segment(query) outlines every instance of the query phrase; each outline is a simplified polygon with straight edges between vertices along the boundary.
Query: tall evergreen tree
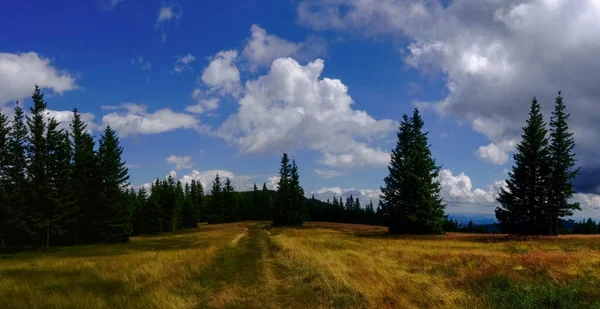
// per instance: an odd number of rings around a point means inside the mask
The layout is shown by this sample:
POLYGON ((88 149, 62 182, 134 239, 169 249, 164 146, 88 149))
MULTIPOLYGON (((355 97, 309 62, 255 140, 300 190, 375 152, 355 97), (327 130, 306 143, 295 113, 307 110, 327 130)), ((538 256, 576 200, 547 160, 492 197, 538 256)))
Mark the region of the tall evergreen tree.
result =
POLYGON ((24 111, 16 102, 15 111, 12 123, 12 128, 9 133, 8 149, 9 157, 8 166, 6 170, 7 183, 8 215, 6 225, 8 230, 6 236, 7 241, 14 245, 20 246, 29 240, 29 236, 26 217, 29 211, 25 198, 28 194, 27 179, 26 141, 28 134, 27 127, 25 123, 24 111))
POLYGON ((107 126, 99 141, 98 158, 98 163, 101 185, 100 199, 101 209, 103 209, 101 230, 99 232, 99 238, 101 242, 127 242, 131 233, 128 218, 129 211, 127 205, 124 205, 123 200, 124 191, 129 184, 129 179, 128 170, 122 158, 123 149, 120 145, 116 132, 107 126))
POLYGON ((550 208, 551 235, 558 235, 558 230, 560 227, 559 221, 564 217, 572 215, 574 210, 580 210, 580 206, 578 202, 572 203, 569 201, 574 193, 572 182, 579 172, 579 168, 575 168, 576 163, 574 151, 575 145, 573 134, 569 130, 567 120, 570 115, 565 112, 566 107, 559 91, 555 104, 550 123, 550 144, 549 148, 550 168, 548 204, 550 208))
POLYGON ((263 185, 261 192, 261 200, 262 214, 261 219, 264 220, 271 220, 272 218, 271 214, 273 206, 273 199, 270 192, 267 187, 265 182, 263 185))
POLYGON ((307 214, 306 206, 304 203, 304 191, 300 184, 298 169, 295 160, 290 164, 289 158, 285 152, 282 157, 279 174, 280 178, 278 186, 277 197, 272 213, 273 225, 301 225, 306 220, 307 214))
POLYGON ((222 192, 223 215, 223 222, 233 222, 238 220, 237 215, 238 211, 235 196, 235 190, 232 185, 229 177, 226 178, 225 185, 222 192))
POLYGON ((222 195, 222 190, 219 176, 220 175, 216 174, 215 179, 212 186, 210 200, 210 206, 208 210, 207 219, 208 223, 220 223, 224 222, 224 213, 222 195))
POLYGON ((47 106, 39 87, 36 85, 32 95, 33 105, 30 109, 30 115, 26 117, 29 134, 27 141, 27 153, 28 169, 27 173, 29 182, 29 193, 27 196, 28 212, 26 216, 27 225, 27 229, 31 237, 31 243, 35 246, 46 245, 48 240, 46 231, 52 218, 53 210, 50 201, 50 190, 46 172, 46 166, 48 162, 47 153, 47 145, 45 135, 46 130, 45 113, 47 106))
POLYGON ((439 196, 440 184, 436 179, 440 168, 432 157, 427 138, 428 132, 423 132, 424 123, 417 108, 410 119, 405 113, 399 128, 398 141, 395 148, 392 152, 391 162, 388 168, 390 174, 384 178, 385 186, 381 188, 382 192, 381 199, 382 209, 385 213, 385 222, 391 233, 430 234, 441 233, 445 206, 439 196))
POLYGON ((73 195, 74 209, 76 213, 76 219, 71 225, 70 230, 72 230, 72 242, 76 244, 95 242, 91 229, 94 220, 99 213, 97 194, 99 190, 97 158, 96 153, 94 149, 95 143, 77 109, 74 109, 72 121, 70 125, 72 141, 71 142, 72 159, 71 176, 73 195))
POLYGON ((46 170, 49 189, 49 196, 47 208, 50 213, 47 218, 47 241, 46 246, 50 245, 50 235, 53 238, 60 237, 57 241, 62 244, 69 243, 65 237, 70 227, 77 219, 77 211, 76 206, 73 200, 73 193, 72 182, 70 178, 71 160, 71 147, 68 135, 69 134, 58 128, 59 123, 53 117, 48 120, 46 136, 47 147, 46 145, 47 155, 46 170))
POLYGON ((196 192, 192 192, 191 188, 194 188, 194 191, 196 190, 196 184, 194 180, 192 186, 186 182, 185 189, 185 198, 182 211, 183 219, 183 228, 192 228, 196 227, 199 222, 198 210, 194 204, 194 195, 196 192))
POLYGON ((5 236, 7 231, 10 213, 8 195, 8 169, 10 160, 9 145, 9 141, 10 127, 8 117, 0 110, 0 252, 2 252, 2 248, 4 248, 6 243, 5 236))
POLYGON ((506 181, 507 189, 501 188, 498 200, 501 206, 496 208, 496 216, 499 222, 499 226, 503 232, 519 234, 540 234, 549 232, 549 221, 547 217, 547 181, 549 174, 549 156, 548 141, 546 137, 547 133, 540 106, 535 97, 532 101, 527 124, 523 129, 522 141, 517 147, 517 151, 513 156, 515 163, 506 181))

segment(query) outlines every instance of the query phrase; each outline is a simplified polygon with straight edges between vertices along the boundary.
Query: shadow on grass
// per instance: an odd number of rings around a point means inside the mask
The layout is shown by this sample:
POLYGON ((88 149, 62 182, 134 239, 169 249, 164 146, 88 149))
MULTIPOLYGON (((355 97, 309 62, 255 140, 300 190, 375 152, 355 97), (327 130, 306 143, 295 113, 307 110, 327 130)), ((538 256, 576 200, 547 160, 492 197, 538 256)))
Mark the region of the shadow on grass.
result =
MULTIPOLYGON (((10 280, 17 283, 24 283, 28 286, 27 290, 22 288, 7 292, 0 300, 0 304, 4 303, 9 304, 28 302, 29 293, 32 289, 37 294, 50 296, 61 295, 68 297, 76 291, 80 291, 86 294, 90 293, 96 295, 110 303, 110 298, 117 294, 132 294, 136 292, 132 290, 123 282, 118 280, 102 278, 88 271, 78 270, 66 271, 39 269, 13 269, 0 272, 0 277, 6 280, 10 280)), ((2 308, 9 308, 3 305, 2 308)))
POLYGON ((525 309, 548 308, 567 308, 571 309, 586 308, 600 308, 600 292, 594 282, 591 278, 582 278, 572 282, 566 283, 559 283, 546 280, 538 280, 534 282, 527 282, 496 275, 471 282, 470 285, 475 293, 483 295, 489 307, 501 309, 507 308, 525 309))

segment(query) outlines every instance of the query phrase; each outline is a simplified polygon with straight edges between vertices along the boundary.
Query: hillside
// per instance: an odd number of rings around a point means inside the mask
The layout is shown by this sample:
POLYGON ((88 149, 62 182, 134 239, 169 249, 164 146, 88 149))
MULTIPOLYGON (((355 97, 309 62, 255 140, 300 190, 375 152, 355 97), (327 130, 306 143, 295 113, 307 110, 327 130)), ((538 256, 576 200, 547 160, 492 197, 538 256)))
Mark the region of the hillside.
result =
POLYGON ((600 306, 600 290, 596 284, 600 275, 597 265, 600 261, 600 239, 596 236, 564 236, 523 240, 510 239, 502 235, 447 234, 443 236, 389 236, 382 227, 361 225, 309 222, 302 228, 273 228, 261 221, 229 224, 210 225, 152 237, 133 237, 128 244, 94 245, 59 249, 46 253, 28 253, 0 256, 0 308, 332 308, 591 308, 600 306))

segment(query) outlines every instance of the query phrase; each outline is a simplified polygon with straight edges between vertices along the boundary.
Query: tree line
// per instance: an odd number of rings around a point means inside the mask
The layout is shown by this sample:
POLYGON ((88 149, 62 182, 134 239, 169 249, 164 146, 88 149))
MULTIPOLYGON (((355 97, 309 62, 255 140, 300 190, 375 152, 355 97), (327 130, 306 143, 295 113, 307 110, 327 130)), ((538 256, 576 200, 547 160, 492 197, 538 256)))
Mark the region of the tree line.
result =
POLYGON ((123 194, 128 184, 128 171, 121 157, 123 151, 115 132, 108 126, 104 129, 96 150, 94 140, 77 110, 74 110, 69 132, 59 128, 60 122, 47 114, 47 105, 37 84, 31 98, 33 103, 27 116, 17 101, 12 120, 0 111, 0 250, 7 248, 19 250, 29 247, 48 247, 52 245, 63 245, 127 241, 130 234, 129 217, 124 203, 123 194))

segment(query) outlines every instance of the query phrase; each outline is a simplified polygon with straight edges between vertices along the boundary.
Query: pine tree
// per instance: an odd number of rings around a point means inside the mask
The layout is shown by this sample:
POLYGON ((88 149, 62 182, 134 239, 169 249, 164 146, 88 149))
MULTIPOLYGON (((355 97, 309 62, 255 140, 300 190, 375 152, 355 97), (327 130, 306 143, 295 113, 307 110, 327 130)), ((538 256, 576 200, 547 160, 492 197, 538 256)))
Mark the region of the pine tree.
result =
POLYGON ((10 159, 9 146, 10 127, 8 117, 2 113, 0 108, 0 253, 6 244, 5 236, 7 231, 11 213, 9 209, 8 190, 9 185, 8 182, 8 171, 10 159))
POLYGON ((132 228, 132 235, 136 236, 147 232, 144 229, 146 222, 145 222, 148 203, 148 197, 146 189, 143 186, 138 189, 135 207, 133 211, 131 222, 132 228))
POLYGON ((175 224, 173 230, 179 229, 183 227, 183 210, 185 199, 185 194, 184 189, 181 182, 177 180, 176 184, 175 191, 176 204, 175 211, 175 224))
POLYGON ((385 222, 391 233, 429 234, 436 234, 441 233, 445 206, 439 196, 440 184, 436 179, 440 168, 432 157, 427 138, 428 132, 423 132, 424 123, 417 108, 410 119, 405 113, 399 128, 397 145, 393 151, 390 164, 388 168, 389 174, 384 180, 385 186, 381 188, 382 193, 380 202, 385 222))
POLYGON ((25 218, 28 232, 31 238, 31 243, 35 246, 47 245, 48 240, 47 233, 53 210, 50 204, 50 189, 48 184, 46 171, 47 159, 47 143, 44 135, 46 131, 45 112, 47 105, 37 84, 32 95, 33 105, 30 109, 31 115, 26 117, 29 131, 29 135, 27 139, 27 152, 28 168, 27 172, 29 183, 29 193, 26 198, 28 211, 25 218))
MULTIPOLYGON (((64 237, 68 231, 70 226, 77 221, 77 209, 73 199, 73 193, 72 182, 70 178, 71 160, 71 147, 68 135, 69 134, 58 129, 59 124, 53 117, 48 120, 46 136, 47 161, 46 166, 47 179, 49 188, 48 210, 50 214, 47 219, 47 235, 53 238, 60 237, 59 243, 70 243, 64 237)), ((49 246, 50 240, 48 238, 46 246, 49 246)))
POLYGON ((28 229, 26 217, 29 211, 25 198, 28 195, 27 178, 26 142, 28 134, 27 127, 25 124, 24 110, 16 102, 15 111, 12 123, 12 128, 9 133, 8 149, 9 157, 8 166, 6 170, 7 184, 7 198, 9 203, 7 220, 6 224, 8 231, 6 237, 7 241, 13 245, 20 246, 28 241, 28 229))
POLYGON ((580 203, 572 203, 569 201, 574 193, 572 182, 579 172, 579 168, 575 169, 576 161, 574 151, 575 145, 573 133, 569 132, 567 121, 570 115, 565 112, 565 105, 560 91, 559 91, 555 104, 550 123, 550 169, 548 203, 550 209, 551 235, 558 235, 559 224, 559 220, 564 217, 572 215, 574 210, 580 210, 580 203))
POLYGON ((291 225, 302 225, 307 219, 307 211, 306 207, 304 194, 304 190, 300 184, 299 177, 299 173, 297 165, 295 161, 296 160, 292 160, 290 180, 290 192, 293 206, 291 214, 290 221, 291 225))
POLYGON ((105 212, 102 216, 102 225, 99 231, 99 240, 102 242, 127 242, 131 233, 128 218, 129 211, 123 200, 124 192, 125 188, 129 185, 128 180, 129 179, 128 170, 122 158, 123 149, 119 144, 119 140, 114 130, 107 126, 99 141, 98 158, 98 163, 101 185, 100 200, 101 208, 105 212))
POLYGON ((70 125, 72 141, 71 140, 72 159, 71 176, 73 195, 74 209, 76 213, 76 219, 69 228, 72 232, 72 242, 76 244, 96 242, 91 229, 94 224, 94 220, 99 213, 97 195, 99 191, 97 157, 94 149, 95 143, 91 135, 87 130, 87 126, 76 109, 74 109, 72 121, 70 125))
POLYGON ((152 184, 151 190, 151 194, 147 201, 144 211, 142 233, 149 234, 157 234, 163 230, 162 218, 163 220, 163 211, 160 203, 162 191, 161 184, 160 180, 157 178, 152 184))
POLYGON ((515 163, 506 181, 507 189, 501 188, 498 200, 502 206, 496 208, 496 214, 501 230, 506 233, 525 234, 535 234, 548 233, 549 221, 545 213, 547 206, 546 200, 547 192, 547 181, 549 174, 548 146, 547 133, 540 106, 534 96, 532 101, 527 124, 523 129, 522 141, 517 147, 517 151, 513 156, 515 163))
POLYGON ((185 189, 185 198, 182 211, 183 217, 183 228, 195 228, 199 222, 199 218, 198 214, 197 209, 194 204, 194 195, 196 192, 193 194, 191 189, 193 186, 195 192, 196 184, 194 180, 192 187, 186 182, 185 189))
POLYGON ((229 176, 226 179, 225 185, 222 192, 223 218, 224 222, 232 222, 237 221, 238 218, 236 216, 238 212, 235 197, 235 191, 232 185, 229 176))
POLYGON ((260 197, 260 192, 257 187, 256 183, 254 183, 251 202, 251 208, 250 215, 251 213, 250 219, 253 220, 260 220, 263 212, 260 197))
POLYGON ((224 222, 224 213, 222 195, 222 190, 220 182, 220 179, 217 173, 212 186, 210 200, 210 206, 208 210, 207 219, 208 223, 220 223, 224 222))
POLYGON ((282 157, 280 170, 279 174, 280 178, 278 186, 277 197, 275 205, 272 212, 273 225, 301 225, 306 219, 307 213, 306 206, 304 203, 304 191, 299 182, 299 175, 297 166, 294 159, 290 165, 289 158, 285 152, 282 157))
POLYGON ((204 189, 200 181, 192 180, 191 185, 190 192, 192 196, 192 203, 195 210, 194 210, 197 216, 197 223, 205 221, 205 216, 204 193, 204 189))
POLYGON ((264 220, 270 220, 272 219, 271 212, 272 214, 273 203, 273 199, 270 192, 267 187, 265 182, 264 184, 263 182, 262 192, 261 190, 262 208, 262 214, 261 219, 264 220))

